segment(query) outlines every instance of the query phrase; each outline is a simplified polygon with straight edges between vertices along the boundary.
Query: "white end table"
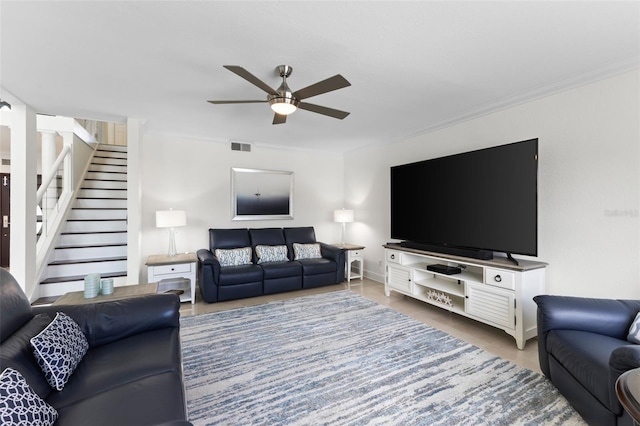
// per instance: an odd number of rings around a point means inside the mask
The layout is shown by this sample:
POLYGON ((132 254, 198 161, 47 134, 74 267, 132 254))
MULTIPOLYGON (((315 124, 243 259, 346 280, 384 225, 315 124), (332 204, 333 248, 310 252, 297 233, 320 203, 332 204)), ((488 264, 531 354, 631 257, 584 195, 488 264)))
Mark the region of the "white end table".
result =
POLYGON ((346 256, 345 261, 347 282, 350 284, 351 279, 359 278, 362 282, 363 278, 363 252, 366 247, 359 245, 350 244, 333 244, 337 247, 344 249, 346 256), (354 262, 358 262, 358 273, 354 273, 352 266, 354 262))
POLYGON ((159 282, 162 280, 170 278, 184 278, 190 280, 190 293, 186 292, 180 295, 181 302, 185 302, 189 301, 195 305, 195 295, 197 262, 197 257, 195 253, 181 253, 174 256, 164 255, 152 255, 147 258, 146 264, 148 268, 148 277, 147 281, 150 283, 159 282))

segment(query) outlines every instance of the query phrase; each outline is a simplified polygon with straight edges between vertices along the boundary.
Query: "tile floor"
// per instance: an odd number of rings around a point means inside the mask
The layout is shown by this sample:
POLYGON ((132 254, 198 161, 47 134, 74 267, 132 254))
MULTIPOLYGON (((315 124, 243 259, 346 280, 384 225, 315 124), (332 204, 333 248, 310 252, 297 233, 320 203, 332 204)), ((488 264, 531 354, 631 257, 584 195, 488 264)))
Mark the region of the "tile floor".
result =
POLYGON ((199 290, 196 291, 196 304, 183 303, 181 307, 181 315, 196 315, 254 305, 280 300, 347 289, 388 307, 405 314, 430 326, 443 331, 486 350, 495 355, 509 360, 523 367, 540 372, 537 349, 537 339, 530 339, 523 350, 518 350, 514 339, 503 331, 461 316, 449 312, 445 310, 399 294, 394 292, 387 298, 384 293, 384 284, 365 279, 361 281, 352 279, 350 287, 346 282, 341 284, 287 293, 209 304, 204 302, 200 299, 199 290))

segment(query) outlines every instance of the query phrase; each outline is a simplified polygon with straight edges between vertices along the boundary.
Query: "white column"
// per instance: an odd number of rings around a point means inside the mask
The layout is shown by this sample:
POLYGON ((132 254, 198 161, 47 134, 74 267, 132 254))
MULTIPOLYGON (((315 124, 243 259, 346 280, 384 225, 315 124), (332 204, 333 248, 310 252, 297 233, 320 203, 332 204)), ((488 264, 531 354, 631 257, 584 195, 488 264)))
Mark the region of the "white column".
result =
POLYGON ((139 119, 127 118, 127 158, 127 213, 128 217, 127 226, 127 236, 128 240, 127 247, 127 275, 128 283, 133 284, 142 282, 142 265, 144 265, 142 254, 141 234, 142 230, 141 219, 142 212, 141 179, 140 175, 142 158, 142 143, 144 122, 139 119))
POLYGON ((10 263, 11 273, 22 287, 29 298, 33 301, 39 296, 37 279, 35 271, 36 267, 36 204, 37 146, 36 113, 25 105, 12 104, 10 123, 11 129, 11 174, 12 182, 11 195, 11 224, 10 263))
MULTIPOLYGON (((41 175, 43 179, 48 176, 57 157, 56 152, 56 133, 49 131, 41 131, 41 175)), ((42 201, 43 219, 43 225, 46 226, 46 218, 50 217, 49 213, 55 205, 57 198, 57 186, 55 182, 52 182, 47 189, 42 201)))

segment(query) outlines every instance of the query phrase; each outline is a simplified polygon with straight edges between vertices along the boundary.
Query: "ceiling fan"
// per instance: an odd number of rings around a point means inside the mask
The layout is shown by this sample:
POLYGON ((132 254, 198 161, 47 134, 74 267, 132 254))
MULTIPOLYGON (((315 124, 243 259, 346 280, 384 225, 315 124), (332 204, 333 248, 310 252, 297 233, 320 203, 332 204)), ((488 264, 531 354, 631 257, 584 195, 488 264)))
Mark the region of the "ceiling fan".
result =
POLYGON ((283 82, 276 91, 245 69, 239 66, 229 65, 224 65, 225 68, 241 77, 268 93, 266 100, 207 100, 213 104, 261 103, 268 102, 275 113, 272 125, 286 123, 287 115, 295 112, 298 108, 339 119, 346 117, 351 113, 301 101, 305 99, 352 85, 345 78, 338 74, 294 92, 288 86, 286 80, 291 74, 293 69, 287 65, 281 65, 276 68, 283 82))

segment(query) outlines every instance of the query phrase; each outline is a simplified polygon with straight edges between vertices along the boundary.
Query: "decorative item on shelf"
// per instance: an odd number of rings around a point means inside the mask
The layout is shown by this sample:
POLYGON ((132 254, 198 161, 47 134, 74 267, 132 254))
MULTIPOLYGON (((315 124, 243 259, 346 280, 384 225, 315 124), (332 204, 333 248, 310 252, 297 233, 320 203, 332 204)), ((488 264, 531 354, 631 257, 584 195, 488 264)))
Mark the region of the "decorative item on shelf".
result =
POLYGON ((350 223, 354 221, 354 211, 350 209, 346 209, 341 209, 334 211, 334 221, 338 223, 342 223, 342 233, 341 244, 343 247, 346 243, 346 223, 350 223))
POLYGON ((84 277, 84 298, 87 299, 97 297, 100 292, 101 279, 100 274, 94 273, 88 275, 84 277))
POLYGON ((426 295, 427 299, 429 299, 438 303, 451 307, 453 307, 453 303, 451 298, 450 297, 450 296, 445 293, 440 292, 433 290, 429 289, 426 295))
POLYGON ((169 228, 169 245, 168 256, 174 256, 177 254, 175 240, 175 228, 177 227, 186 226, 186 215, 184 211, 178 210, 169 210, 165 211, 156 211, 156 227, 161 228, 169 228))
POLYGON ((106 278, 101 280, 101 294, 105 295, 109 295, 113 294, 114 290, 114 282, 113 278, 106 278))

